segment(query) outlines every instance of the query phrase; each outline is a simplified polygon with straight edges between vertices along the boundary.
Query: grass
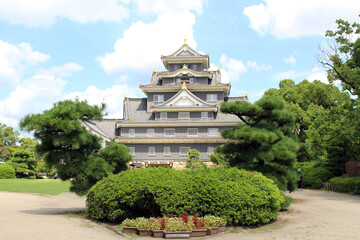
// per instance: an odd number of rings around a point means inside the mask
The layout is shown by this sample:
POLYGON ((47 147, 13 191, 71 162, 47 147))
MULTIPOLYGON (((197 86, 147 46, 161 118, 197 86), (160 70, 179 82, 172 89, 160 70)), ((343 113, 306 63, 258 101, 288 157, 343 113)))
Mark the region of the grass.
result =
POLYGON ((52 195, 57 195, 63 192, 70 192, 70 181, 50 180, 23 179, 0 179, 0 191, 17 192, 36 193, 52 195))

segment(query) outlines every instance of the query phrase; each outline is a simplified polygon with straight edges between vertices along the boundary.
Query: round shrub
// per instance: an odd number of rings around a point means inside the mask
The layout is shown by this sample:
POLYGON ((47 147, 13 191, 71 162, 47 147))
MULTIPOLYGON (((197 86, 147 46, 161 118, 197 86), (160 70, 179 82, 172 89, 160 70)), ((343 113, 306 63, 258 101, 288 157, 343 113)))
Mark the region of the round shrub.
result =
POLYGON ((183 213, 200 216, 213 215, 223 218, 230 224, 252 225, 269 222, 275 218, 285 200, 283 195, 273 181, 265 177, 261 173, 251 172, 234 168, 226 169, 220 168, 216 169, 190 170, 176 170, 164 168, 149 168, 122 172, 104 179, 100 181, 90 189, 87 195, 87 213, 94 219, 107 219, 113 221, 120 221, 126 218, 179 215, 183 213))
POLYGON ((7 164, 4 164, 0 165, 0 179, 9 179, 16 178, 15 172, 14 168, 7 164))
POLYGON ((303 182, 304 187, 307 188, 319 189, 323 187, 325 182, 334 176, 332 174, 328 169, 321 167, 316 167, 314 168, 305 168, 302 170, 303 182))

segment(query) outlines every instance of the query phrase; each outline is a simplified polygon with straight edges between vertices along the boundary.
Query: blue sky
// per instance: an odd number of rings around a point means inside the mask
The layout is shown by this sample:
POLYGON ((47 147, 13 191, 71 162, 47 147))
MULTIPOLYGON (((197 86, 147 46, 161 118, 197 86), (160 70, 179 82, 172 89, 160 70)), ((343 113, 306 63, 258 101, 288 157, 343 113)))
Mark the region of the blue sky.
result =
POLYGON ((169 55, 181 46, 185 36, 190 46, 210 56, 211 65, 215 69, 220 66, 222 73, 222 81, 232 83, 231 96, 244 95, 246 90, 251 102, 258 100, 267 89, 277 87, 280 80, 289 78, 299 82, 305 79, 326 81, 326 75, 316 60, 319 53, 319 47, 325 44, 327 40, 324 36, 326 29, 336 29, 335 20, 341 18, 350 22, 359 21, 360 0, 335 1, 331 0, 241 0, 237 1, 227 0, 222 1, 210 0, 88 0, 31 0, 1 0, 0 5, 0 121, 18 130, 18 123, 23 116, 30 113, 39 113, 49 108, 57 101, 76 98, 85 99, 92 104, 106 103, 108 116, 114 118, 122 118, 122 103, 125 93, 131 97, 145 97, 137 86, 149 83, 153 68, 164 70, 160 59, 160 55, 169 55))

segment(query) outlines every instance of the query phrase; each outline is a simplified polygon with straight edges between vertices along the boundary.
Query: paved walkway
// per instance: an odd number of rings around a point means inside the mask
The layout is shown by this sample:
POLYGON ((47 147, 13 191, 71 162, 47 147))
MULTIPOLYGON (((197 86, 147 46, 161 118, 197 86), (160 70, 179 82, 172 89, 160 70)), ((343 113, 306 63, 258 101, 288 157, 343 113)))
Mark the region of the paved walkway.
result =
MULTIPOLYGON (((305 190, 289 194, 295 199, 289 211, 282 213, 275 222, 259 228, 230 228, 227 233, 209 237, 208 240, 257 239, 323 239, 329 240, 360 239, 360 196, 353 196, 345 194, 323 191, 305 190)), ((77 196, 71 193, 64 193, 57 196, 48 196, 35 194, 0 192, 0 240, 27 240, 32 239, 43 240, 61 240, 104 239, 108 240, 125 238, 102 226, 86 219, 70 217, 59 213, 74 211, 85 208, 85 198, 77 196)), ((139 240, 152 239, 154 238, 138 238, 139 240)))

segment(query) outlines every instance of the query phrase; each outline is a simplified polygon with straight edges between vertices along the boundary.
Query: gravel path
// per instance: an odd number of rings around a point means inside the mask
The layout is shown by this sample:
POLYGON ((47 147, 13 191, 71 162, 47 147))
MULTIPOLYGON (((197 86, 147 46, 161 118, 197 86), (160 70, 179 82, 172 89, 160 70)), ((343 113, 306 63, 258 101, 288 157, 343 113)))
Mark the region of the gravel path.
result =
POLYGON ((70 217, 60 213, 81 210, 85 208, 85 197, 79 197, 71 193, 64 193, 54 196, 35 194, 20 193, 0 192, 0 240, 28 240, 32 239, 41 240, 67 240, 104 239, 108 240, 117 239, 122 239, 119 235, 111 231, 103 226, 86 219, 70 217))
MULTIPOLYGON (((353 196, 345 194, 323 191, 304 190, 289 194, 295 199, 289 211, 282 213, 273 223, 257 228, 230 228, 226 233, 208 237, 209 240, 256 239, 322 239, 330 240, 360 239, 360 196, 353 196)), ((126 239, 101 225, 86 219, 70 217, 59 213, 69 212, 84 209, 85 205, 85 198, 77 196, 71 193, 64 193, 57 196, 51 196, 35 194, 0 192, 0 240, 45 239, 60 240, 104 239, 108 240, 117 239, 126 239)), ((152 239, 142 237, 138 240, 152 239)))

